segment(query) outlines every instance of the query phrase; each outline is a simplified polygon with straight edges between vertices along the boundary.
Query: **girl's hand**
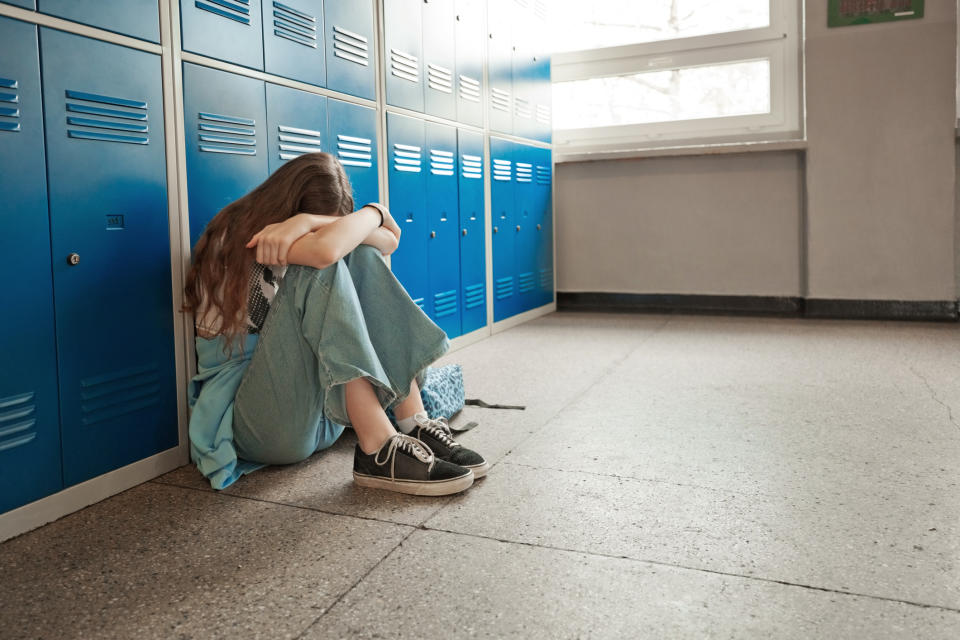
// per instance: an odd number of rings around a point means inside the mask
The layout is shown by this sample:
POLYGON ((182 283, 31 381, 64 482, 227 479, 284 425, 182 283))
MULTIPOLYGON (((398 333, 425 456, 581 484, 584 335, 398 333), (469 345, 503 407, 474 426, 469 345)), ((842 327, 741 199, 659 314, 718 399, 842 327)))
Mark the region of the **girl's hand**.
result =
POLYGON ((251 238, 245 247, 250 248, 256 247, 256 261, 262 264, 286 266, 289 249, 294 242, 313 230, 309 216, 305 214, 297 214, 280 223, 269 224, 251 238))

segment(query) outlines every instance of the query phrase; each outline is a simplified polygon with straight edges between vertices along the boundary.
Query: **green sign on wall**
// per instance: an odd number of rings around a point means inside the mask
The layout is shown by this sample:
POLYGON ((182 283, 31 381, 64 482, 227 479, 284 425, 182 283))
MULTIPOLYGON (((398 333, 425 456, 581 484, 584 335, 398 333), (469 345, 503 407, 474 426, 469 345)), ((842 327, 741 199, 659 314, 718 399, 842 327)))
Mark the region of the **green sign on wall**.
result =
POLYGON ((837 27, 884 22, 909 19, 922 18, 924 11, 924 0, 828 0, 828 27, 837 27))

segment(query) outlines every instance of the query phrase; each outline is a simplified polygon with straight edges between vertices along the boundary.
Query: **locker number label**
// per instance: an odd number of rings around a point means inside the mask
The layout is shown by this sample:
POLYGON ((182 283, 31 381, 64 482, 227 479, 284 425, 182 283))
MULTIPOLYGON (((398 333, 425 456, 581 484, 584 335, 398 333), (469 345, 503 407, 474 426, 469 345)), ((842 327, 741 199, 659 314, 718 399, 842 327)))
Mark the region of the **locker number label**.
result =
POLYGON ((106 229, 109 230, 121 230, 125 228, 123 215, 106 215, 107 220, 106 229))

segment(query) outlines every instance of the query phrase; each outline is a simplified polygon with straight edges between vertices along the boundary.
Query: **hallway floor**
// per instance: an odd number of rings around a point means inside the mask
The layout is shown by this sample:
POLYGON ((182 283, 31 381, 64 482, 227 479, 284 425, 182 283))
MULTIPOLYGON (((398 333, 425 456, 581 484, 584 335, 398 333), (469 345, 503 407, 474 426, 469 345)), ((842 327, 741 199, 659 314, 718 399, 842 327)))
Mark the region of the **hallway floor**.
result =
POLYGON ((528 407, 525 411, 467 408, 455 422, 480 422, 459 439, 494 463, 490 473, 461 496, 420 498, 355 488, 351 479, 353 436, 295 466, 264 469, 217 494, 190 465, 0 545, 0 637, 5 638, 672 638, 960 638, 960 333, 955 325, 706 317, 556 313, 505 332, 444 358, 463 365, 468 397, 528 407))

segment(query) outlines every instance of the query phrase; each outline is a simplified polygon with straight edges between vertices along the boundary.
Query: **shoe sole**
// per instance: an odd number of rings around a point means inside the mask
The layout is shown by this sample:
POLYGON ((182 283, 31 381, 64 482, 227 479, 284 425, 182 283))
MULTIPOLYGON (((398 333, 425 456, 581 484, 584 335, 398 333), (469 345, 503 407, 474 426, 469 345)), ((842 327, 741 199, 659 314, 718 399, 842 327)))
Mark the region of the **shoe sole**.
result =
POLYGON ((467 465, 464 467, 473 470, 474 478, 477 479, 486 475, 489 468, 489 463, 485 461, 484 463, 477 465, 467 465))
POLYGON ((399 480, 374 476, 353 472, 355 483, 360 487, 381 489, 413 495, 432 496, 442 496, 461 492, 469 488, 473 483, 475 476, 473 472, 465 475, 445 480, 429 481, 399 480))

